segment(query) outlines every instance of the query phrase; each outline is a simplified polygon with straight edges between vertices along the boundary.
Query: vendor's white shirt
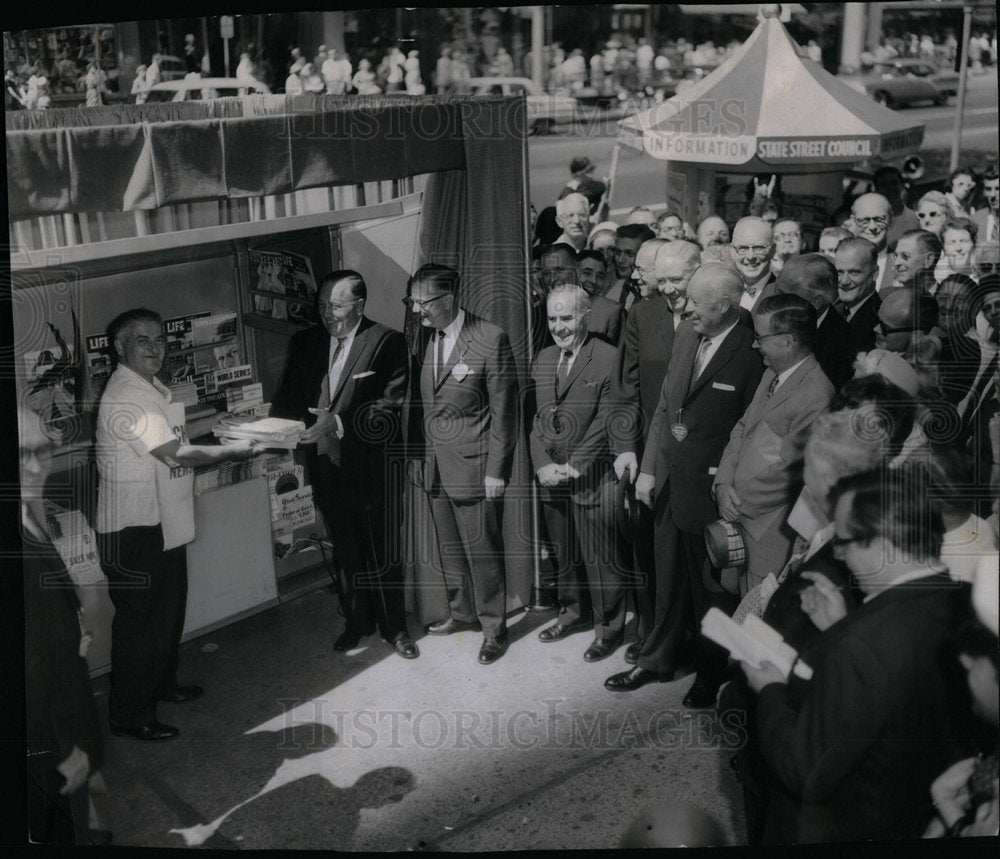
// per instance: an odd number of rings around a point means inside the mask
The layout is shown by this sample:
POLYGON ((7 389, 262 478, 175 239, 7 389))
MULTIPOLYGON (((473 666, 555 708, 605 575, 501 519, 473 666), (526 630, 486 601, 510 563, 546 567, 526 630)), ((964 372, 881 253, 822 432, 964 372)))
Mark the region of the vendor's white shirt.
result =
POLYGON ((96 430, 96 460, 100 478, 95 530, 101 533, 115 532, 127 527, 154 526, 161 522, 156 485, 156 459, 150 452, 164 444, 174 441, 177 437, 166 416, 165 410, 170 401, 170 391, 156 379, 151 383, 125 365, 119 365, 108 380, 99 406, 96 430))

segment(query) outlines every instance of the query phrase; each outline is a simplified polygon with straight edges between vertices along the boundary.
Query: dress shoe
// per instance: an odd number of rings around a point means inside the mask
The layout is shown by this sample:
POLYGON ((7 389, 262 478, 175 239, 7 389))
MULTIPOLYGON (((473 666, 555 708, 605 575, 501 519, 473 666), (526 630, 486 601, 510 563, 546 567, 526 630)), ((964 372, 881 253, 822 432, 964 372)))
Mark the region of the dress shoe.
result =
POLYGON ((672 672, 665 674, 641 668, 634 668, 627 671, 613 675, 606 680, 604 684, 605 688, 611 691, 632 691, 652 682, 669 682, 673 676, 672 672))
POLYGON ((128 726, 109 721, 109 727, 112 734, 116 736, 129 736, 142 741, 163 741, 173 739, 179 736, 179 730, 175 727, 154 721, 140 726, 128 726))
POLYGON ((697 677, 683 700, 683 706, 693 709, 707 709, 715 706, 721 681, 697 677))
POLYGON ((460 631, 472 631, 481 628, 477 623, 457 620, 453 618, 449 617, 445 619, 431 624, 424 628, 428 635, 448 635, 456 633, 460 631))
POLYGON ((485 665, 490 664, 496 661, 506 652, 508 645, 508 640, 507 633, 504 632, 494 637, 485 637, 479 652, 478 659, 479 663, 485 665))
POLYGON ((358 646, 363 635, 354 631, 349 629, 343 632, 336 640, 333 645, 333 650, 339 652, 348 651, 358 646))
POLYGON ((158 694, 155 698, 159 701, 175 703, 181 703, 202 697, 204 694, 204 689, 196 685, 190 685, 186 686, 179 686, 167 693, 158 694))
POLYGON ((638 657, 644 643, 642 640, 637 640, 630 644, 626 650, 624 656, 624 660, 627 664, 634 665, 637 663, 638 657))
POLYGON ((401 632, 396 636, 392 642, 392 646, 397 654, 406 659, 416 659, 419 655, 419 651, 416 645, 406 632, 401 632))
POLYGON ((538 634, 538 639, 543 642, 548 643, 560 640, 570 635, 575 632, 582 631, 590 628, 590 623, 580 620, 570 624, 564 624, 557 622, 549 627, 542 629, 538 634))
POLYGON ((598 638, 588 647, 583 656, 584 660, 588 662, 594 662, 602 660, 613 654, 613 653, 621 643, 621 637, 613 637, 615 638, 604 639, 598 638))

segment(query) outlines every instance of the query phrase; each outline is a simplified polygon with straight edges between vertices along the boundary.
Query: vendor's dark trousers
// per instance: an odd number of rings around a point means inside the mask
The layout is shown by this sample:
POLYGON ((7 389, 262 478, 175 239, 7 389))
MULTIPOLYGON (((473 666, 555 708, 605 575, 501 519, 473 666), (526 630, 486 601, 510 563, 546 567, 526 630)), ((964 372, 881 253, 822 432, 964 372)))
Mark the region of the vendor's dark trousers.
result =
POLYGON ((33 843, 67 845, 90 843, 89 834, 89 818, 88 789, 86 783, 68 797, 59 793, 67 781, 55 768, 61 763, 60 754, 54 750, 29 752, 26 799, 27 803, 29 840, 33 843))
POLYGON ((157 525, 126 528, 117 532, 97 534, 103 572, 108 580, 108 592, 115 609, 112 631, 109 713, 111 720, 119 724, 133 727, 156 721, 156 697, 177 688, 178 648, 184 625, 187 594, 186 550, 183 545, 164 552, 161 527, 157 525))
POLYGON ((506 591, 505 572, 501 526, 501 500, 456 501, 450 498, 439 484, 430 491, 431 509, 440 552, 443 573, 451 617, 457 621, 474 622, 478 617, 485 637, 493 637, 505 632, 506 591))
POLYGON ((556 577, 560 610, 558 621, 564 625, 593 620, 595 636, 599 638, 613 638, 622 635, 626 611, 626 581, 632 578, 625 564, 613 512, 614 481, 606 478, 600 487, 600 492, 593 494, 593 503, 585 505, 575 502, 568 488, 541 488, 542 508, 549 537, 556 550, 556 577))
POLYGON ((711 607, 716 607, 731 615, 737 604, 736 597, 725 592, 712 577, 703 533, 690 533, 679 529, 672 519, 669 494, 665 492, 655 502, 654 547, 656 576, 653 626, 638 657, 637 666, 662 673, 669 673, 681 668, 686 654, 685 641, 692 626, 696 634, 695 670, 706 680, 720 680, 724 677, 728 661, 728 652, 699 633, 700 621, 711 607))
POLYGON ((631 546, 635 587, 631 589, 637 621, 636 628, 637 639, 643 641, 648 637, 655 624, 655 583, 656 585, 654 542, 655 536, 653 511, 640 502, 639 507, 639 525, 635 539, 631 546))
POLYGON ((316 502, 323 516, 333 546, 334 564, 341 604, 346 620, 346 630, 360 635, 369 634, 376 626, 382 637, 391 642, 397 634, 406 631, 403 569, 400 550, 402 487, 385 486, 381 504, 368 507, 351 502, 369 496, 347 480, 344 471, 324 455, 309 460, 309 472, 316 502))

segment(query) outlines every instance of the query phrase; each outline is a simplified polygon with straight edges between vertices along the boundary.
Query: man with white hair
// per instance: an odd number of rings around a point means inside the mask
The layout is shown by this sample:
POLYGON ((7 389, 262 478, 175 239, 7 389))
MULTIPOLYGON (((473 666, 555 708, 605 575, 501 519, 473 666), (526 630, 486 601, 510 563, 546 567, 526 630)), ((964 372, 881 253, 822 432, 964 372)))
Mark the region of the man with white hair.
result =
POLYGON ((855 235, 866 239, 874 245, 878 251, 877 272, 875 279, 876 291, 892 285, 895 274, 894 267, 888 263, 888 253, 887 249, 889 230, 893 222, 892 208, 888 199, 880 194, 868 193, 857 198, 852 205, 852 222, 855 235))
POLYGON ((733 268, 717 262, 700 265, 687 284, 692 320, 679 326, 658 404, 652 418, 636 485, 636 498, 651 509, 654 515, 655 587, 654 624, 641 649, 635 669, 607 678, 606 689, 628 692, 648 683, 668 681, 683 663, 689 629, 696 633, 696 680, 683 700, 686 707, 713 707, 729 659, 725 650, 697 633, 699 622, 711 606, 732 613, 736 600, 722 588, 710 566, 704 536, 705 527, 718 519, 718 511, 710 493, 714 475, 732 430, 747 409, 765 368, 753 347, 753 333, 740 314, 741 278, 733 268))
POLYGON ((652 210, 645 206, 634 206, 626 216, 625 224, 644 224, 652 229, 656 223, 656 217, 652 210))
POLYGON ((569 245, 577 252, 584 249, 587 242, 589 226, 590 206, 587 197, 580 193, 572 193, 556 201, 556 223, 563 231, 553 244, 561 243, 569 245))
POLYGON ((614 516, 615 480, 612 459, 632 447, 625 433, 614 433, 620 422, 614 419, 612 381, 615 374, 616 349, 589 334, 590 296, 577 284, 559 284, 547 296, 547 320, 554 345, 541 350, 532 366, 528 413, 532 418, 530 445, 532 466, 541 489, 541 500, 549 537, 554 545, 560 610, 556 622, 539 633, 540 641, 550 643, 593 626, 595 638, 582 657, 592 663, 610 656, 621 642, 625 617, 624 564, 621 557, 614 516), (581 560, 586 576, 578 574, 581 560))
POLYGON ((771 227, 761 218, 750 216, 739 220, 733 229, 733 256, 743 284, 743 293, 739 306, 752 313, 756 303, 775 292, 773 285, 775 277, 771 270, 771 263, 775 250, 771 227))
MULTIPOLYGON (((628 315, 618 353, 617 394, 621 400, 632 404, 638 419, 632 432, 637 454, 618 459, 615 464, 619 479, 634 481, 637 475, 637 457, 641 458, 649 428, 649 422, 656 408, 669 365, 675 337, 687 299, 688 282, 700 264, 700 252, 697 245, 684 239, 653 245, 653 239, 641 246, 637 259, 638 270, 645 247, 653 246, 655 251, 653 270, 655 289, 648 298, 634 304, 628 315)), ((646 636, 653 626, 655 566, 653 554, 653 519, 650 509, 640 504, 639 528, 633 543, 636 569, 646 576, 646 586, 637 591, 638 639, 626 649, 625 661, 634 665, 646 636)))

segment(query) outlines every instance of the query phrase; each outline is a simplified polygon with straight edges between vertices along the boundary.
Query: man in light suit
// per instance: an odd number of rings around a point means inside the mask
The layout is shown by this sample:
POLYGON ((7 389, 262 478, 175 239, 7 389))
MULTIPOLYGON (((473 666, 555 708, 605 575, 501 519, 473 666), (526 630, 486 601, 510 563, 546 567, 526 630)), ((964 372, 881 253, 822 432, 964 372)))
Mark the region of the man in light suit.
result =
POLYGON ((518 427, 518 388, 513 356, 506 333, 497 326, 462 309, 458 303, 459 275, 454 269, 430 263, 422 267, 411 277, 409 303, 424 327, 433 329, 420 376, 425 442, 424 489, 429 493, 449 604, 449 616, 426 627, 429 635, 446 635, 473 628, 477 620, 485 634, 478 661, 487 665, 499 659, 507 649, 505 569, 500 521, 501 500, 510 474, 518 427))
POLYGON ((754 346, 761 354, 766 368, 748 410, 732 430, 712 487, 723 519, 740 524, 746 548, 746 573, 740 579, 741 594, 761 582, 769 572, 778 573, 789 558, 795 534, 785 520, 802 487, 802 457, 810 425, 828 406, 835 390, 811 351, 816 334, 816 313, 811 303, 795 294, 780 294, 763 300, 754 315, 754 346))
MULTIPOLYGON (((687 286, 692 322, 682 322, 676 334, 670 362, 649 431, 636 486, 636 497, 654 510, 656 584, 654 624, 638 656, 636 669, 609 677, 604 686, 615 691, 630 691, 650 682, 669 680, 684 661, 683 650, 687 634, 713 605, 731 613, 736 600, 714 580, 705 548, 704 528, 719 517, 709 490, 730 432, 748 407, 764 368, 752 345, 754 332, 741 321, 740 300, 743 290, 741 278, 733 267, 719 263, 706 263, 696 270, 687 286)), ((708 707, 713 705, 728 662, 726 651, 698 634, 695 661, 698 676, 684 699, 685 707, 708 707)))
MULTIPOLYGON (((700 265, 700 248, 693 242, 675 239, 658 247, 653 264, 654 291, 649 297, 634 304, 627 317, 623 337, 619 347, 617 371, 615 382, 617 395, 622 401, 632 404, 637 421, 633 429, 633 442, 637 457, 641 458, 652 417, 656 409, 675 338, 687 300, 687 286, 694 272, 700 265)), ((644 639, 653 625, 655 574, 653 516, 648 506, 640 505, 639 529, 632 543, 636 570, 645 576, 646 582, 636 590, 637 638, 625 651, 625 662, 635 664, 644 639)), ((638 459, 625 457, 618 477, 634 481, 638 472, 638 459)))
POLYGON ((590 296, 579 286, 568 284, 554 287, 547 299, 547 319, 555 343, 538 354, 532 369, 532 386, 526 413, 533 416, 530 440, 532 464, 541 488, 541 498, 548 534, 556 550, 559 615, 555 623, 539 632, 539 639, 546 643, 560 640, 573 632, 594 627, 596 637, 583 656, 590 663, 610 656, 621 642, 625 616, 625 577, 628 573, 621 554, 614 515, 615 481, 613 458, 633 450, 625 432, 615 433, 615 426, 625 427, 617 418, 612 383, 616 360, 616 350, 588 333, 590 296))
POLYGON ((338 652, 352 649, 376 627, 399 655, 410 660, 420 654, 408 633, 405 620, 403 576, 398 547, 398 533, 401 520, 402 488, 389 460, 401 454, 400 411, 407 390, 408 355, 403 335, 364 316, 368 288, 359 272, 341 269, 326 276, 320 284, 316 305, 323 324, 293 335, 283 379, 272 401, 273 415, 304 420, 310 424, 301 437, 314 498, 324 518, 334 548, 341 601, 346 619, 345 629, 333 645, 338 652))

